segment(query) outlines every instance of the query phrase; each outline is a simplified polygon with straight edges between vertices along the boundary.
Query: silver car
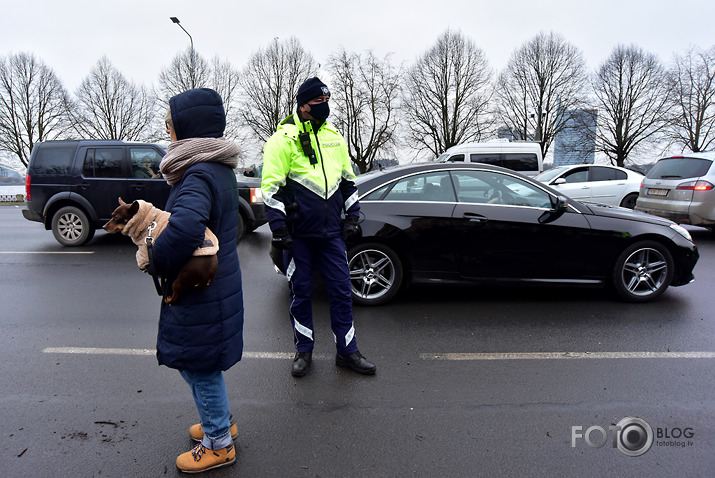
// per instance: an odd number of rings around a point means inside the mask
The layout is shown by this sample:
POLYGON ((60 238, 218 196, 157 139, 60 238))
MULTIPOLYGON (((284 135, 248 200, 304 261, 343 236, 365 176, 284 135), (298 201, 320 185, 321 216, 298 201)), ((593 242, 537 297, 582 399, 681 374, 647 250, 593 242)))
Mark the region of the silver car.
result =
POLYGON ((660 159, 647 174, 640 188, 640 193, 635 210, 666 218, 678 223, 687 224, 711 228, 715 225, 715 165, 715 152, 705 152, 703 153, 690 153, 684 156, 674 156, 660 159))
POLYGON ((643 176, 639 173, 628 169, 609 165, 591 165, 582 164, 555 167, 535 176, 536 180, 545 183, 569 197, 577 200, 624 207, 631 209, 635 206, 643 176))

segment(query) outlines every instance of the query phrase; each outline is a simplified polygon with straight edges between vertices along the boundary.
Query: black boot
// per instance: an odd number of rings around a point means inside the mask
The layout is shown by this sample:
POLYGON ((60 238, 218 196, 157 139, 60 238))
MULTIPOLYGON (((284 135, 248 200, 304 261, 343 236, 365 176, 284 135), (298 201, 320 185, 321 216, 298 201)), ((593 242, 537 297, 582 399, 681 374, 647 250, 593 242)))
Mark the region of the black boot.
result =
POLYGON ((305 375, 309 369, 311 364, 312 356, 312 352, 297 352, 294 357, 292 366, 291 375, 295 377, 301 377, 305 375))
POLYGON ((354 353, 349 355, 343 356, 339 354, 336 355, 336 365, 342 367, 347 367, 359 373, 369 375, 375 374, 376 370, 376 366, 365 358, 358 350, 354 353))

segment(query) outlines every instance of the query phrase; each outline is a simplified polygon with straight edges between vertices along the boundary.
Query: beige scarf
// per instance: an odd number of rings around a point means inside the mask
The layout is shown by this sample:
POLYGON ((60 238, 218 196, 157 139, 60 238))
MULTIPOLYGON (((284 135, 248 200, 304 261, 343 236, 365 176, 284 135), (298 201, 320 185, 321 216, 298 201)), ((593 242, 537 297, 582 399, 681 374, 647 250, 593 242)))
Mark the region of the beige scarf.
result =
POLYGON ((174 185, 180 181, 185 171, 189 166, 202 162, 215 162, 228 165, 232 168, 236 168, 241 150, 237 143, 221 138, 189 138, 170 143, 168 147, 168 152, 161 161, 160 170, 169 185, 174 185))

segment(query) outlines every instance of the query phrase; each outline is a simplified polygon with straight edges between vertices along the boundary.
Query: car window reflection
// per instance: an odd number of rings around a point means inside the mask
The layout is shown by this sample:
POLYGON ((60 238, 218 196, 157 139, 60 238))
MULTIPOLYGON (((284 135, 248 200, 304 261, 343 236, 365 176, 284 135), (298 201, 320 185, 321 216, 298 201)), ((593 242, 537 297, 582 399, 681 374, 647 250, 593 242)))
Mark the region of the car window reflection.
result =
POLYGON ((455 202, 455 193, 448 171, 441 171, 411 176, 398 180, 390 190, 384 197, 383 200, 388 201, 417 201, 440 202, 455 202))
POLYGON ((460 202, 547 208, 551 208, 551 200, 549 194, 542 190, 537 188, 526 182, 514 177, 494 172, 484 171, 458 171, 452 173, 457 194, 460 202))

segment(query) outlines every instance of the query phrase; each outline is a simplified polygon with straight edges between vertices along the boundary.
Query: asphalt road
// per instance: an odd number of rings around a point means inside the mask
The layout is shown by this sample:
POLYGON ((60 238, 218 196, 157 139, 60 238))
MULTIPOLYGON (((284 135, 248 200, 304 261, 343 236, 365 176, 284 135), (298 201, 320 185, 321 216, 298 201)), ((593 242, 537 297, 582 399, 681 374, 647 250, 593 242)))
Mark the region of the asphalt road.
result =
MULTIPOLYGON (((715 237, 704 230, 692 230, 701 253, 694 284, 669 290, 655 304, 623 304, 604 290, 550 289, 415 288, 385 307, 354 309, 360 351, 379 366, 375 377, 364 377, 336 367, 324 292, 315 292, 316 359, 309 375, 299 380, 289 376, 292 335, 287 316, 287 285, 272 269, 266 252, 270 236, 265 225, 239 245, 246 305, 245 359, 226 373, 231 405, 239 427, 236 465, 212 472, 209 476, 276 477, 337 477, 712 476, 715 468, 715 320, 715 237), (643 455, 631 457, 614 447, 615 427, 634 424, 637 416, 649 423, 654 444, 643 455)), ((138 477, 179 476, 174 457, 192 447, 186 430, 197 418, 190 392, 176 371, 157 366, 154 351, 159 302, 149 277, 136 269, 134 246, 127 238, 100 233, 85 248, 63 249, 41 225, 24 220, 18 207, 0 207, 0 356, 3 371, 0 377, 0 477, 138 477)))

